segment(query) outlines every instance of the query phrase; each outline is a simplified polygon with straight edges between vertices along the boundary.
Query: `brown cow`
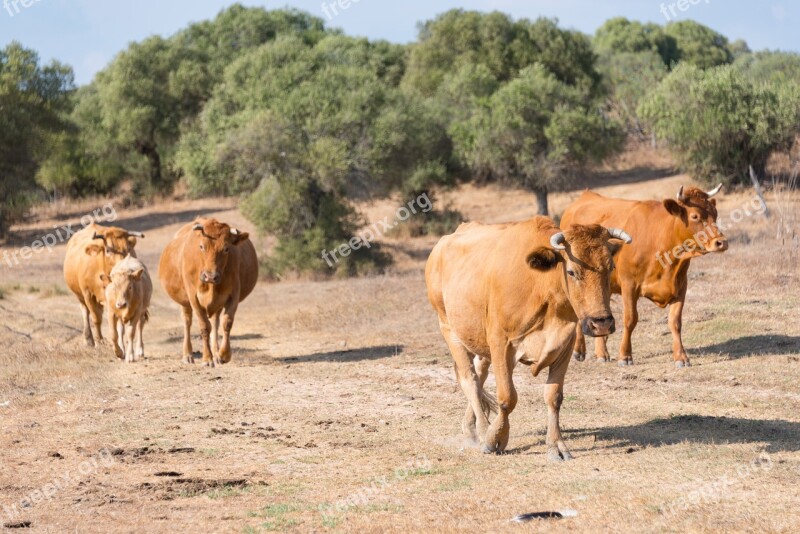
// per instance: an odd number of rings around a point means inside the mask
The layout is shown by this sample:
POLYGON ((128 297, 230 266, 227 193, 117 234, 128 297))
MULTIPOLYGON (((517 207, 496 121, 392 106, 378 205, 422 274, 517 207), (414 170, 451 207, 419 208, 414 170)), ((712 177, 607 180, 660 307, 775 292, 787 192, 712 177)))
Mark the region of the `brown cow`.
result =
POLYGON ((184 327, 183 363, 193 363, 191 336, 192 311, 200 322, 203 341, 203 362, 207 367, 230 362, 230 334, 238 304, 250 294, 256 285, 258 274, 258 263, 255 249, 247 234, 214 219, 198 219, 181 228, 165 249, 160 259, 159 274, 162 285, 170 297, 183 307, 184 327), (220 348, 218 333, 221 318, 223 329, 223 340, 220 348), (212 340, 214 347, 213 355, 211 348, 212 340))
MULTIPOLYGON (((661 201, 637 201, 607 198, 588 190, 565 211, 561 222, 564 227, 574 224, 598 224, 618 226, 638 236, 635 244, 620 251, 615 258, 617 269, 612 278, 612 292, 622 295, 624 311, 624 328, 618 365, 633 365, 631 335, 638 321, 637 302, 640 297, 645 297, 661 307, 669 306, 669 325, 673 339, 673 358, 678 368, 691 365, 681 339, 682 315, 687 289, 688 271, 691 259, 712 252, 722 252, 728 249, 728 242, 716 224, 717 214, 715 195, 721 190, 721 184, 707 193, 695 187, 681 188, 676 200, 668 199, 661 201)), ((595 340, 595 357, 601 361, 610 361, 605 338, 600 337, 595 340)), ((586 346, 584 337, 578 332, 573 356, 580 362, 586 357, 586 346)))
POLYGON ((441 331, 454 359, 457 379, 468 400, 463 429, 468 438, 479 439, 485 452, 504 452, 509 440, 509 416, 518 401, 511 375, 517 362, 530 366, 535 377, 546 367, 549 371, 544 396, 548 409, 547 456, 553 460, 572 459, 560 432, 559 415, 563 394, 563 385, 578 320, 586 335, 595 336, 614 333, 614 321, 610 309, 609 277, 613 268, 612 257, 623 241, 630 242, 630 236, 619 230, 608 230, 598 225, 584 226, 576 225, 561 233, 550 218, 537 217, 523 222, 497 225, 462 224, 454 234, 443 237, 433 249, 426 266, 428 297, 438 315, 441 331), (493 402, 482 389, 490 362, 495 369, 497 386, 497 403, 493 402), (497 408, 497 415, 490 426, 486 412, 493 403, 497 408), (477 357, 479 372, 475 370, 473 356, 477 357))
POLYGON ((124 260, 116 265, 112 270, 110 276, 100 275, 101 279, 106 285, 105 294, 108 307, 108 318, 111 331, 111 340, 116 356, 130 363, 144 358, 143 329, 145 324, 149 319, 149 308, 153 289, 152 282, 146 267, 141 261, 128 255, 124 260), (120 347, 120 337, 123 343, 120 347))
POLYGON ((87 346, 95 346, 95 341, 103 342, 101 325, 105 298, 105 285, 100 278, 101 273, 108 276, 115 265, 129 255, 136 257, 134 249, 138 238, 145 238, 141 232, 132 232, 116 227, 104 227, 97 224, 91 224, 74 234, 68 242, 64 266, 64 276, 66 284, 79 300, 83 321, 83 334, 87 346), (91 325, 94 325, 95 335, 93 336, 91 325))

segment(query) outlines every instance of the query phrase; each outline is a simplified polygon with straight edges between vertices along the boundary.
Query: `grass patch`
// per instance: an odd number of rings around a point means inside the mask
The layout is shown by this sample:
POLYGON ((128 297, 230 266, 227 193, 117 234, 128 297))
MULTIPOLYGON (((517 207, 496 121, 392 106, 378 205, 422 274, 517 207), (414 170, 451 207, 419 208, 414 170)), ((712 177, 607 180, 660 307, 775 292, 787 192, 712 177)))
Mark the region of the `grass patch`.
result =
POLYGON ((246 532, 275 531, 286 530, 299 524, 299 521, 288 516, 296 512, 302 511, 302 508, 296 505, 281 503, 269 504, 257 512, 249 512, 247 517, 262 518, 267 520, 260 524, 257 531, 252 527, 247 527, 246 532))
POLYGON ((41 291, 40 296, 42 298, 48 298, 58 296, 64 296, 68 295, 68 291, 61 285, 57 284, 53 284, 41 291))

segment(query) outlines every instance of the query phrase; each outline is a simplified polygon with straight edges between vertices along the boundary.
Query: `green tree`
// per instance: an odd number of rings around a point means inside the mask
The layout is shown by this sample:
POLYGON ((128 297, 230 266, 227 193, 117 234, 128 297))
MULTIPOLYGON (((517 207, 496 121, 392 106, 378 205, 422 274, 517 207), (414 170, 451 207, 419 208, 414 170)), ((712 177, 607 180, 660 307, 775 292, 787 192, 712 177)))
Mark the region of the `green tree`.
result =
POLYGON ((520 70, 537 62, 545 65, 560 80, 570 85, 579 85, 588 90, 596 90, 600 77, 594 69, 594 55, 589 38, 582 34, 558 28, 557 21, 541 18, 533 22, 525 19, 515 21, 507 15, 497 12, 486 14, 458 9, 449 11, 420 25, 418 41, 411 46, 404 86, 425 96, 432 96, 447 75, 467 65, 484 65, 499 82, 506 82, 516 76, 520 70))
POLYGON ((629 134, 638 136, 642 139, 648 130, 638 112, 638 107, 643 98, 668 74, 667 69, 659 55, 651 51, 644 51, 636 53, 627 52, 623 53, 613 53, 601 56, 598 62, 598 70, 602 73, 611 111, 617 117, 624 123, 629 134))
POLYGON ((665 33, 676 40, 679 51, 679 58, 681 62, 689 63, 703 69, 733 62, 733 55, 729 47, 727 38, 708 27, 691 20, 668 23, 665 28, 665 33))
POLYGON ((599 113, 598 109, 591 105, 582 91, 559 81, 545 66, 539 64, 523 69, 519 76, 496 91, 484 106, 478 107, 470 118, 453 127, 454 140, 458 151, 476 174, 520 185, 536 193, 539 213, 548 214, 548 191, 569 179, 570 173, 591 162, 601 161, 621 148, 622 135, 619 127, 599 113))
POLYGON ((748 182, 748 168, 751 164, 760 176, 764 176, 767 159, 773 152, 790 148, 796 136, 800 122, 800 88, 797 84, 787 85, 774 82, 751 81, 733 66, 722 66, 704 70, 688 64, 677 67, 641 105, 639 112, 651 121, 659 137, 666 140, 674 156, 683 168, 697 179, 707 183, 721 181, 731 184, 748 182))
POLYGON ((46 158, 46 147, 65 127, 63 118, 68 109, 70 95, 74 89, 72 69, 57 62, 41 66, 37 53, 14 42, 0 50, 0 236, 5 233, 8 223, 21 215, 29 207, 32 192, 37 189, 35 177, 39 167, 46 158))
POLYGON ((667 34, 661 26, 651 23, 645 24, 622 17, 608 19, 596 32, 592 43, 599 54, 606 56, 623 53, 634 54, 648 52, 657 53, 666 66, 670 67, 680 59, 680 55, 676 38, 667 34))
POLYGON ((792 52, 770 51, 760 51, 755 53, 740 55, 733 65, 753 82, 773 82, 796 85, 800 83, 800 54, 792 52))

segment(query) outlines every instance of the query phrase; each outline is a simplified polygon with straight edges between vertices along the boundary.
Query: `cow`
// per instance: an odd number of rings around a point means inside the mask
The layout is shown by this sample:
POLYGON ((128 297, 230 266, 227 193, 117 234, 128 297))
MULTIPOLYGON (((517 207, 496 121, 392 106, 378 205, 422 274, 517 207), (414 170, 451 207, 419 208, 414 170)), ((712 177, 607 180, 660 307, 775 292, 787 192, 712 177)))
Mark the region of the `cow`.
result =
POLYGON ((149 319, 149 308, 153 289, 152 282, 146 267, 140 260, 129 255, 112 269, 110 275, 99 274, 104 285, 112 344, 117 357, 131 363, 144 358, 143 329, 145 324, 149 319))
POLYGON ((484 452, 504 453, 509 439, 509 416, 518 401, 511 375, 517 362, 530 366, 534 378, 545 368, 549 369, 544 398, 548 408, 548 426, 546 442, 549 460, 560 461, 572 458, 562 438, 559 422, 564 380, 578 323, 587 336, 604 336, 614 332, 615 322, 610 310, 610 274, 613 267, 612 257, 619 247, 631 241, 631 236, 617 229, 607 229, 599 225, 575 225, 561 232, 550 218, 537 217, 522 222, 493 225, 463 223, 453 234, 443 237, 432 250, 425 269, 428 297, 438 316, 440 329, 454 359, 456 378, 469 402, 462 426, 465 436, 481 444, 484 452), (497 393, 496 400, 482 389, 491 363, 496 375, 497 393), (488 418, 490 410, 498 412, 490 426, 488 418))
MULTIPOLYGON (((707 192, 695 187, 681 187, 675 199, 668 198, 661 201, 638 201, 608 198, 591 191, 584 192, 562 215, 562 228, 574 224, 598 224, 618 226, 637 236, 636 243, 619 251, 614 260, 618 268, 612 277, 612 292, 621 294, 624 311, 624 326, 618 362, 620 366, 633 365, 631 337, 638 320, 637 301, 643 296, 662 308, 669 306, 669 325, 672 335, 673 360, 677 368, 687 367, 691 364, 682 342, 682 316, 687 290, 688 270, 692 259, 713 252, 724 252, 728 247, 728 241, 716 223, 718 215, 715 196, 721 189, 721 185, 707 192)), ((595 341, 595 358, 600 361, 610 361, 605 338, 599 336, 595 341)), ((578 361, 584 360, 586 355, 585 338, 578 331, 573 356, 578 361)))
POLYGON ((165 249, 160 259, 159 276, 162 286, 170 297, 181 306, 184 324, 183 363, 194 363, 190 336, 193 312, 199 321, 203 344, 202 361, 205 366, 213 366, 227 363, 231 360, 230 335, 238 305, 253 291, 258 278, 258 262, 255 250, 248 234, 215 219, 201 219, 182 227, 165 249), (220 320, 223 328, 222 345, 218 344, 220 320))
POLYGON ((100 277, 101 273, 108 276, 115 265, 129 255, 136 257, 135 248, 138 238, 144 238, 144 234, 115 227, 106 227, 93 223, 75 233, 68 241, 64 265, 64 278, 67 286, 75 294, 79 301, 83 320, 83 336, 87 346, 94 347, 96 342, 103 342, 101 324, 105 299, 105 285, 100 277), (93 336, 92 325, 95 331, 93 336))

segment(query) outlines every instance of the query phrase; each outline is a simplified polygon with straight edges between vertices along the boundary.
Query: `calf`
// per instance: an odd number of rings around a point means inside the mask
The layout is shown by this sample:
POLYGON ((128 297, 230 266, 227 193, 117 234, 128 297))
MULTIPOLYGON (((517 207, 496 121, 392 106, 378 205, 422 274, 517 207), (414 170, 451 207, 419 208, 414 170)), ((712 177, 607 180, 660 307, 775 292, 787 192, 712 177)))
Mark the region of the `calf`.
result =
POLYGON ((105 293, 108 310, 108 318, 114 350, 117 357, 131 363, 144 358, 143 329, 149 318, 149 309, 153 288, 151 279, 145 265, 139 260, 129 255, 114 267, 109 275, 101 274, 100 278, 105 285, 105 293))

